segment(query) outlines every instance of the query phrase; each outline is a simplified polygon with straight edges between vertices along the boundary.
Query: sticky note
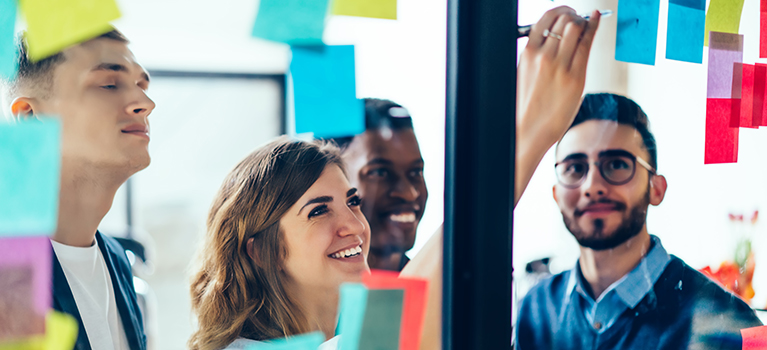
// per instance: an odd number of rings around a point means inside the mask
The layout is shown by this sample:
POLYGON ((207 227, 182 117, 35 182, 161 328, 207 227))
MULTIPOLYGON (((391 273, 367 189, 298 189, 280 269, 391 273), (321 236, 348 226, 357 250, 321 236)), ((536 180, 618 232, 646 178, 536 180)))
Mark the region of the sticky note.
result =
POLYGON ((760 0, 760 36, 759 57, 762 58, 767 58, 767 0, 760 0))
POLYGON ((0 350, 70 350, 74 348, 79 329, 77 321, 71 316, 67 314, 55 311, 51 311, 46 315, 45 326, 45 335, 34 336, 23 340, 8 342, 0 342, 0 350))
POLYGON ((404 295, 404 289, 368 289, 364 286, 359 284, 346 284, 341 287, 340 337, 339 350, 383 350, 388 349, 397 350, 399 345, 404 295))
POLYGON ((767 326, 759 326, 761 327, 756 327, 741 329, 741 334, 743 339, 742 348, 744 350, 748 350, 767 349, 767 326))
POLYGON ((356 88, 354 54, 354 46, 292 46, 292 60, 290 66, 290 73, 293 83, 293 91, 296 133, 302 133, 313 132, 315 138, 326 138, 351 136, 364 132, 365 127, 364 116, 364 102, 356 98, 356 88))
POLYGON ((742 72, 741 77, 741 102, 739 122, 737 126, 742 127, 757 127, 761 122, 761 112, 755 118, 754 107, 754 97, 753 93, 754 87, 754 77, 755 65, 737 63, 735 64, 742 67, 734 70, 739 70, 742 72))
POLYGON ((48 235, 54 231, 57 223, 58 198, 60 183, 61 143, 60 134, 61 130, 60 121, 54 118, 45 118, 41 120, 20 121, 14 124, 0 122, 0 199, 0 236, 48 235))
POLYGON ((739 128, 730 126, 731 121, 734 116, 739 116, 740 101, 736 99, 712 99, 707 99, 706 112, 705 145, 705 149, 704 164, 729 163, 733 163, 737 162, 738 148, 739 128))
POLYGON ((705 28, 705 0, 669 0, 666 52, 666 58, 676 60, 697 63, 702 63, 703 51, 703 38, 702 34, 705 28))
POLYGON ((337 15, 341 15, 386 19, 397 19, 397 0, 334 0, 333 3, 332 14, 337 15))
POLYGON ((317 45, 322 44, 322 39, 328 7, 328 0, 260 0, 258 11, 252 32, 252 36, 268 40, 295 45, 317 45))
POLYGON ((428 281, 424 279, 399 277, 399 274, 395 272, 378 270, 372 270, 370 274, 363 275, 363 284, 370 289, 404 289, 403 313, 400 336, 399 350, 418 350, 421 343, 421 338, 426 308, 428 281))
POLYGON ((754 69, 753 101, 753 112, 754 126, 767 126, 767 107, 765 103, 767 91, 767 65, 756 63, 754 69))
POLYGON ((713 31, 725 33, 737 34, 739 30, 739 27, 744 0, 711 0, 706 17, 706 23, 704 37, 704 45, 709 46, 709 32, 713 31))
POLYGON ((264 344, 252 345, 245 350, 316 350, 324 342, 325 338, 324 334, 320 331, 267 341, 264 344))
POLYGON ((45 315, 52 304, 52 248, 48 237, 44 236, 33 236, 31 237, 0 237, 0 273, 4 269, 28 269, 31 273, 32 291, 31 298, 33 310, 40 315, 45 315))
POLYGON ((655 63, 658 23, 660 0, 633 0, 631 1, 620 1, 618 4, 618 11, 615 60, 652 65, 655 63))
MULTIPOLYGON (((710 33, 711 41, 709 52, 708 73, 707 98, 733 98, 733 77, 735 73, 735 63, 741 63, 743 56, 743 36, 735 34, 712 32, 710 33)), ((741 87, 735 86, 736 91, 741 87)))
POLYGON ((33 60, 39 60, 59 52, 68 46, 94 38, 113 29, 109 22, 120 17, 120 12, 115 0, 19 0, 19 5, 26 18, 27 26, 27 38, 29 46, 29 53, 33 60))
POLYGON ((0 0, 0 79, 10 79, 15 76, 17 69, 17 51, 14 39, 14 35, 17 12, 16 0, 0 0))

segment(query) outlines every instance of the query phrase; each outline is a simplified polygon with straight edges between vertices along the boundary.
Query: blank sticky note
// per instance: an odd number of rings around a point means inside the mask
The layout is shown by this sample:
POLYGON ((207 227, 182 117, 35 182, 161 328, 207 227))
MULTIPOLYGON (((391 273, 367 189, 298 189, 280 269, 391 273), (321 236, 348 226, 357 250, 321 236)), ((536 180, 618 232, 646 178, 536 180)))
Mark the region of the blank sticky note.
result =
POLYGON ((741 329, 741 334, 743 339, 742 346, 742 350, 760 350, 767 349, 767 326, 759 326, 761 327, 756 327, 741 329))
POLYGON ((343 284, 340 289, 339 308, 339 333, 341 336, 339 342, 339 350, 357 350, 359 345, 361 331, 365 315, 368 295, 368 290, 363 284, 343 284))
POLYGON ((740 101, 735 99, 712 99, 707 99, 706 112, 705 147, 704 164, 729 163, 733 163, 737 162, 738 154, 738 148, 739 128, 730 126, 731 121, 734 116, 739 116, 740 101))
POLYGON ((61 143, 60 133, 61 127, 58 119, 46 118, 42 121, 38 120, 24 121, 14 124, 0 122, 0 200, 0 237, 9 236, 49 235, 54 232, 57 222, 58 199, 60 183, 61 143))
POLYGON ((743 67, 739 68, 742 72, 741 79, 741 102, 739 122, 737 126, 742 127, 757 127, 761 121, 761 112, 755 118, 754 107, 754 96, 753 92, 754 88, 754 76, 755 66, 747 64, 736 64, 743 67))
POLYGON ((666 58, 676 60, 697 63, 702 63, 703 51, 703 34, 705 27, 705 0, 670 0, 668 11, 667 41, 666 48, 666 58))
POLYGON ((35 61, 57 53, 63 49, 74 44, 94 38, 113 29, 113 27, 108 23, 120 17, 120 11, 114 0, 19 0, 19 6, 26 19, 27 25, 27 38, 29 46, 29 54, 35 61))
POLYGON ((247 350, 316 350, 324 342, 325 338, 324 333, 317 331, 313 332, 289 337, 267 341, 262 344, 253 345, 245 349, 247 350))
POLYGON ((45 315, 52 304, 52 248, 48 236, 34 236, 32 237, 0 237, 0 274, 6 269, 27 269, 31 274, 32 289, 31 298, 33 310, 39 315, 45 315))
POLYGON ((739 30, 739 27, 744 0, 711 0, 706 17, 706 23, 704 37, 704 45, 709 46, 709 32, 713 31, 725 33, 737 34, 739 30))
POLYGON ((293 83, 293 88, 296 134, 312 132, 315 138, 326 138, 351 136, 364 132, 365 127, 364 118, 364 102, 356 98, 354 51, 354 46, 292 46, 292 60, 290 66, 290 72, 293 83))
POLYGON ((71 350, 74 348, 79 329, 78 323, 76 319, 68 314, 50 310, 45 317, 45 334, 31 337, 11 342, 0 342, 0 350, 71 350))
POLYGON ((767 58, 767 0, 760 0, 760 36, 759 57, 762 58, 767 58))
POLYGON ((765 103, 767 91, 767 65, 756 63, 754 69, 753 105, 753 112, 754 126, 767 126, 767 107, 765 103))
POLYGON ((258 11, 252 32, 252 36, 268 40, 295 45, 317 45, 321 44, 329 4, 327 0, 260 0, 258 11))
POLYGON ((709 52, 708 69, 707 98, 733 98, 733 77, 735 73, 735 63, 742 63, 743 55, 743 36, 735 34, 712 32, 710 33, 711 41, 709 52))
POLYGON ((340 15, 387 19, 397 19, 397 0, 334 0, 333 5, 332 14, 336 15, 340 15))
POLYGON ((660 0, 632 0, 618 2, 618 11, 615 60, 652 65, 655 63, 658 23, 660 0))
POLYGON ((5 79, 9 80, 15 76, 17 69, 17 51, 14 39, 14 35, 17 12, 16 0, 0 0, 0 79, 5 79))
POLYGON ((399 348, 404 295, 404 290, 400 289, 372 289, 368 291, 367 304, 361 331, 360 336, 359 350, 398 350, 399 348))
POLYGON ((372 270, 370 274, 363 275, 363 284, 370 289, 404 289, 403 313, 400 336, 399 350, 417 350, 420 345, 424 319, 426 308, 428 281, 424 279, 399 277, 399 273, 395 272, 378 270, 372 270))

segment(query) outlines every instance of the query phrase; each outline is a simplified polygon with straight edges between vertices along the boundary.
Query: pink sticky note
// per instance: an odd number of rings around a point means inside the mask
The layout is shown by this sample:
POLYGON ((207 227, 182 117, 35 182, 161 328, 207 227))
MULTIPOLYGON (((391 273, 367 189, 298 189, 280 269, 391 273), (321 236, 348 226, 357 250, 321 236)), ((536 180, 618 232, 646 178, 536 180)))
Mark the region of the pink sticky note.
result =
POLYGON ((372 270, 370 274, 363 275, 363 284, 370 289, 404 289, 403 311, 400 332, 399 350, 417 350, 420 344, 426 308, 426 304, 428 281, 424 279, 399 277, 399 274, 395 272, 378 270, 372 270))
POLYGON ((742 349, 745 350, 762 350, 767 349, 767 326, 759 326, 761 327, 756 327, 744 329, 741 330, 741 334, 743 338, 742 349))
POLYGON ((754 70, 754 89, 753 94, 754 102, 753 100, 754 108, 754 120, 761 120, 758 124, 760 126, 767 126, 767 108, 767 104, 764 103, 767 98, 767 64, 756 63, 754 70))
POLYGON ((48 236, 25 236, 23 237, 16 237, 0 238, 0 268, 29 268, 32 274, 32 297, 34 310, 40 315, 45 315, 52 306, 52 248, 48 236))
POLYGON ((767 0, 761 0, 760 3, 760 49, 759 58, 767 58, 767 0))
POLYGON ((706 113, 705 148, 704 164, 729 163, 737 163, 739 128, 730 126, 732 118, 739 118, 740 112, 740 100, 732 99, 715 99, 707 98, 706 113))
POLYGON ((733 95, 739 94, 740 84, 733 84, 733 82, 739 82, 738 77, 741 73, 737 71, 735 63, 742 62, 743 56, 743 35, 714 32, 710 32, 710 34, 707 88, 707 98, 721 99, 724 98, 741 98, 733 95))
POLYGON ((736 65, 743 66, 739 69, 742 73, 741 78, 741 102, 739 123, 737 126, 741 127, 756 128, 761 122, 761 115, 754 116, 754 77, 755 65, 736 63, 736 65))

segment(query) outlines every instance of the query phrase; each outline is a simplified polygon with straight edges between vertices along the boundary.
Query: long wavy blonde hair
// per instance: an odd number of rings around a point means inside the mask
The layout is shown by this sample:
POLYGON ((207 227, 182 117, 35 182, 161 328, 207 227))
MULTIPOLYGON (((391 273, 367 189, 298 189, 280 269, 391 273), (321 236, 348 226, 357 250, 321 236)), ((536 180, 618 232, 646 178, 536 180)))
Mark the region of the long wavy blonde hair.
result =
POLYGON ((327 166, 335 164, 344 169, 338 150, 334 145, 297 141, 281 137, 250 154, 230 172, 216 196, 209 214, 205 239, 199 250, 197 266, 193 267, 191 286, 192 310, 197 317, 199 329, 190 337, 188 344, 192 350, 215 350, 223 348, 239 337, 262 340, 304 333, 312 330, 299 304, 289 296, 282 282, 284 274, 281 268, 287 253, 279 223, 280 219, 316 181, 327 166), (254 238, 254 259, 248 254, 247 241, 254 238))

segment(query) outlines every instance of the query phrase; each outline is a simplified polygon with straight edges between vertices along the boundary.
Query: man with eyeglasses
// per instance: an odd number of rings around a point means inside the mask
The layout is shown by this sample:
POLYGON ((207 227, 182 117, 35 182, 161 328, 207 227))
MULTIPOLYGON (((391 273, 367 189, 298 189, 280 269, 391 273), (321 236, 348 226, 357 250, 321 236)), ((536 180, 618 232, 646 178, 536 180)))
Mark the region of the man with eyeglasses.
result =
POLYGON ((636 103, 625 97, 612 94, 590 94, 585 97, 572 125, 557 145, 555 169, 558 181, 553 190, 554 197, 562 213, 565 225, 579 243, 581 255, 574 268, 543 281, 531 289, 522 302, 516 332, 518 349, 742 349, 741 329, 762 325, 748 305, 676 257, 668 254, 657 237, 648 233, 646 223, 647 207, 661 204, 667 188, 666 178, 658 174, 656 145, 646 115, 636 103))

